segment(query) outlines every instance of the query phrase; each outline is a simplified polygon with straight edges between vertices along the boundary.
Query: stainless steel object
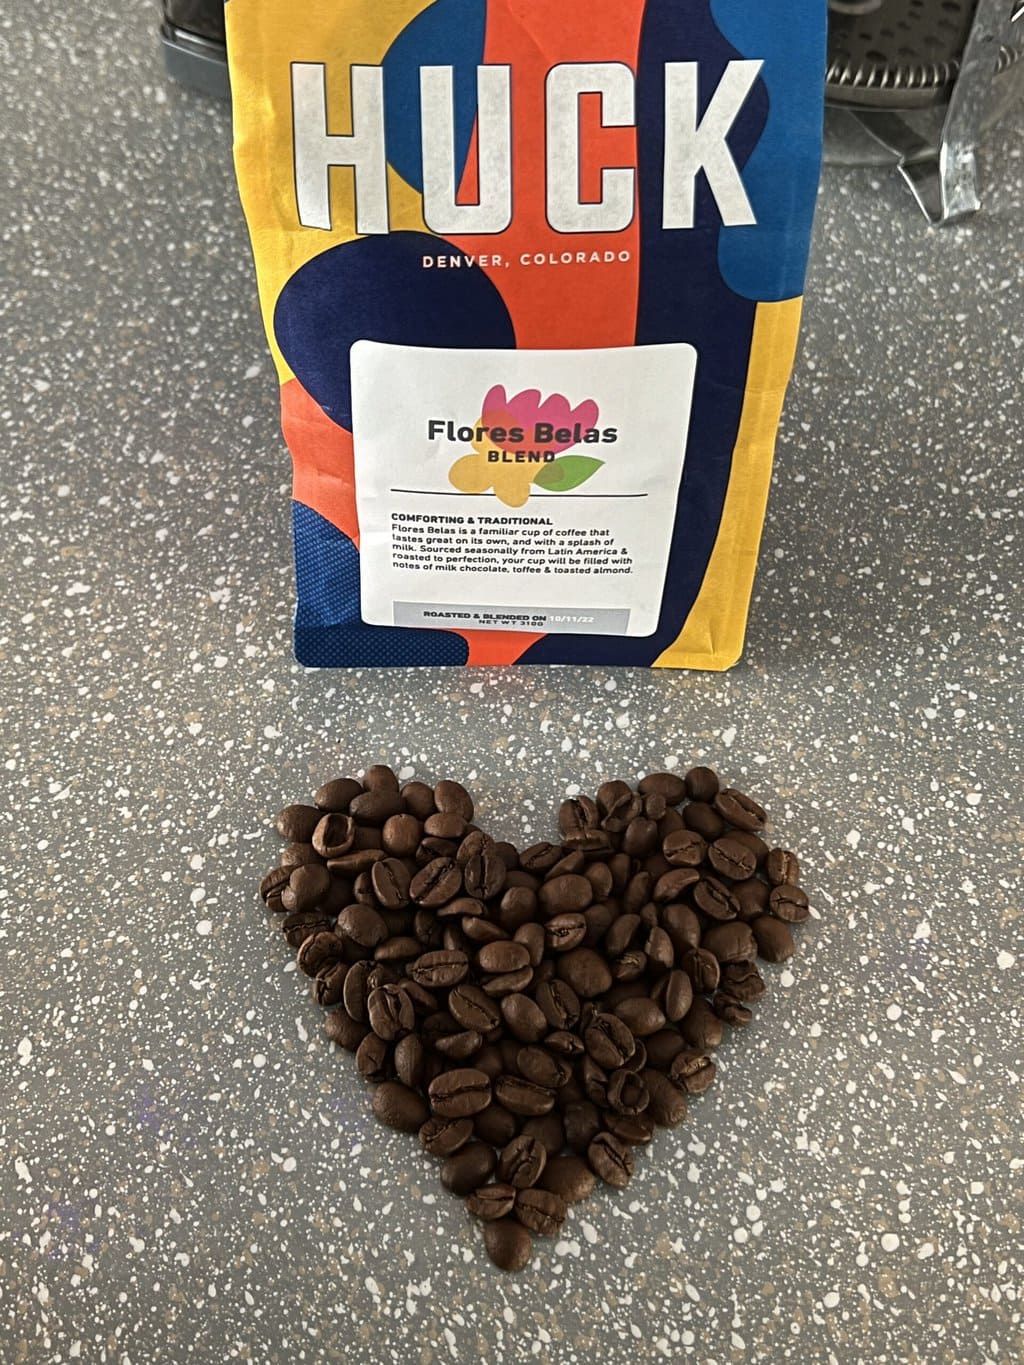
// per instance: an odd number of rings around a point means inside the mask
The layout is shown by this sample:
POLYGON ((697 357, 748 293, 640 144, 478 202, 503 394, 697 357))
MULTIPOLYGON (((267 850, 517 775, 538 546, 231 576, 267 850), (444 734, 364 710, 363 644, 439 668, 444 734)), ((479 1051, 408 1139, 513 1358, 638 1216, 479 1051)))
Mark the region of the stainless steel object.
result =
MULTIPOLYGON (((945 224, 980 208, 974 147, 994 112, 1018 91, 1024 66, 1024 0, 885 0, 872 14, 834 14, 831 21, 826 94, 828 105, 871 137, 886 159, 894 161, 929 221, 945 224)), ((827 147, 831 153, 835 143, 835 115, 827 147)))

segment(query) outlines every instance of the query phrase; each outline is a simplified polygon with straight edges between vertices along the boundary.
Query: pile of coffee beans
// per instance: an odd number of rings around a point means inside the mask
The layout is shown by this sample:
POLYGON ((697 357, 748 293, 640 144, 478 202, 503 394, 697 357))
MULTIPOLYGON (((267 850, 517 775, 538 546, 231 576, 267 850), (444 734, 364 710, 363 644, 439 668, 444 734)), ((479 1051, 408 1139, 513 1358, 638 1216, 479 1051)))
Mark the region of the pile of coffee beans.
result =
POLYGON ((794 952, 792 927, 810 914, 795 853, 765 842, 766 813, 754 799, 721 783, 710 768, 647 775, 635 788, 617 779, 563 803, 558 813, 559 840, 522 849, 494 840, 474 824, 474 799, 457 781, 401 783, 389 766, 372 766, 359 778, 337 778, 320 787, 310 804, 289 805, 274 820, 285 847, 259 887, 325 1014, 326 1037, 353 1053, 359 1073, 374 1086, 372 1108, 383 1124, 412 1133, 441 1164, 440 1181, 481 1221, 488 1254, 504 1270, 520 1269, 531 1259, 533 1235, 557 1235, 570 1204, 588 1198, 598 1181, 622 1189, 634 1173, 635 1149, 650 1142, 657 1127, 682 1123, 690 1098, 707 1090, 716 1076, 714 1053, 727 1030, 745 1027, 766 987, 755 961, 782 962, 794 952))

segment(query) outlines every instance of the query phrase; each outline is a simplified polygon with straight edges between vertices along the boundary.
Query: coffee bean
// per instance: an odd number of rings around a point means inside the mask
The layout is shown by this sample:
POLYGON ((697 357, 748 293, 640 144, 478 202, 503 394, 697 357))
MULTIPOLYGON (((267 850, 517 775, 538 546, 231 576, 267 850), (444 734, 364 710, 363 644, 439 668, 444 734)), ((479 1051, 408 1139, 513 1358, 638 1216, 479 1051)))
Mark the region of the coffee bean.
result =
POLYGON ((461 1032, 444 1036, 438 1039, 435 1045, 436 1051, 445 1057, 454 1061, 465 1062, 470 1060, 481 1049, 484 1039, 478 1030, 465 1030, 461 1032))
POLYGON ((584 1153, 593 1139, 601 1130, 600 1114, 596 1106, 588 1100, 580 1100, 567 1105, 563 1114, 567 1145, 576 1153, 584 1153))
POLYGON ((629 1146, 648 1144, 652 1140, 656 1127, 655 1122, 645 1110, 636 1114, 622 1114, 610 1111, 603 1115, 604 1129, 629 1146))
POLYGON ((753 960, 757 954, 757 945, 749 926, 740 920, 727 923, 717 924, 708 929, 702 937, 702 947, 715 956, 719 963, 736 962, 753 960))
POLYGON ((375 1084, 392 1078, 394 1074, 392 1049, 388 1043, 378 1035, 371 1031, 365 1035, 356 1050, 355 1061, 358 1072, 363 1079, 375 1084))
POLYGON ((506 1218, 486 1223, 484 1227, 484 1243, 491 1260, 501 1269, 512 1272, 523 1269, 530 1261, 532 1254, 532 1239, 526 1227, 513 1218, 506 1218))
POLYGON ((521 1131, 524 1136, 536 1138, 543 1146, 548 1157, 557 1155, 565 1145, 566 1139, 564 1127, 560 1115, 553 1111, 545 1115, 528 1118, 523 1122, 521 1131))
POLYGON ((280 866, 290 871, 299 866, 310 864, 319 864, 324 861, 320 854, 314 849, 311 843, 294 842, 287 845, 281 850, 278 861, 280 866))
POLYGON ((326 1008, 340 1004, 342 1000, 344 983, 348 968, 346 964, 340 961, 323 968, 314 979, 312 990, 314 1001, 319 1005, 326 1008))
POLYGON ((613 1013, 626 1024, 635 1037, 642 1038, 657 1032, 665 1026, 666 1018, 663 1012, 652 999, 640 997, 622 1001, 614 1007, 613 1013))
POLYGON ((554 1091, 522 1078, 505 1074, 499 1077, 494 1085, 494 1097, 510 1112, 530 1117, 545 1114, 553 1108, 555 1101, 554 1091))
POLYGON ((687 828, 696 832, 709 843, 722 836, 726 831, 726 823, 712 805, 701 802, 693 801, 682 809, 682 815, 687 828))
POLYGON ((261 880, 259 888, 259 896, 271 909, 278 911, 288 908, 282 906, 280 902, 280 895, 288 887, 291 874, 295 869, 278 866, 269 870, 261 880), (273 898, 275 902, 273 905, 268 904, 273 898))
POLYGON ((535 994, 535 1000, 551 1029, 563 1031, 572 1029, 578 1020, 580 1013, 580 1002, 578 996, 568 983, 558 979, 538 985, 535 994))
POLYGON ((708 848, 707 853, 708 861, 718 874, 733 881, 741 881, 752 876, 756 870, 757 860, 755 853, 733 836, 725 835, 714 841, 708 848))
POLYGON ((711 768, 704 766, 695 766, 684 775, 684 783, 686 794, 692 802, 711 802, 718 793, 720 785, 718 776, 711 768))
POLYGON ((366 769, 362 779, 363 785, 367 792, 378 792, 399 793, 399 781, 392 768, 383 764, 375 764, 366 769))
POLYGON ((373 892, 381 906, 388 910, 401 909, 409 904, 410 872, 404 863, 394 856, 376 862, 370 871, 370 875, 373 892))
POLYGON ((497 1169, 498 1180, 504 1182, 518 1190, 531 1187, 536 1184, 546 1165, 547 1155, 545 1147, 537 1138, 521 1134, 505 1146, 500 1153, 497 1169))
POLYGON ((496 975, 514 972, 531 965, 529 949, 521 943, 511 939, 486 945, 480 949, 477 955, 477 963, 482 971, 496 975))
POLYGON ((680 956, 680 965, 690 979, 693 991, 699 994, 707 994, 717 987, 720 977, 720 968, 717 958, 705 948, 695 949, 680 956))
POLYGON ((555 1236, 564 1222, 567 1212, 565 1201, 558 1195, 548 1190, 536 1188, 526 1188, 518 1191, 515 1198, 514 1215, 522 1224, 536 1234, 544 1236, 555 1236))
POLYGON ((352 799, 349 805, 349 815, 362 825, 382 826, 393 816, 405 812, 405 802, 397 790, 379 788, 368 790, 352 799))
POLYGON ((341 777, 329 781, 318 788, 313 797, 314 803, 322 812, 346 813, 351 800, 365 790, 360 782, 351 778, 341 777))
POLYGON ((720 1045, 724 1034, 721 1020, 715 1015, 707 1001, 701 996, 695 996, 692 1006, 679 1025, 680 1034, 691 1049, 704 1052, 710 1051, 720 1045))
POLYGON ((537 1004, 526 995, 520 992, 515 992, 504 996, 501 1000, 500 1007, 506 1026, 514 1037, 525 1042, 539 1042, 548 1031, 548 1024, 545 1016, 537 1004))
POLYGON ((643 950, 649 967, 661 971, 667 971, 672 968, 675 960, 675 951, 670 937, 660 926, 655 925, 650 928, 644 943, 643 950))
POLYGON ((644 815, 644 803, 643 798, 627 789, 610 807, 601 820, 601 830, 610 835, 620 835, 625 831, 632 821, 644 815))
POLYGON ((482 978, 481 988, 490 996, 498 998, 508 994, 525 990, 533 981, 534 969, 528 965, 516 971, 482 978))
POLYGON ((447 950, 443 949, 429 952, 418 956, 408 969, 408 973, 412 980, 427 989, 442 989, 454 987, 464 980, 469 969, 468 955, 459 950, 447 950))
POLYGON ((757 802, 745 794, 733 788, 725 788, 714 799, 714 809, 732 825, 739 829, 755 832, 764 828, 767 820, 766 812, 757 802))
POLYGON ((311 842, 316 852, 326 859, 340 858, 352 849, 355 837, 356 828, 354 820, 348 814, 330 813, 322 816, 314 829, 311 842))
POLYGON ((607 1107, 607 1091, 608 1073, 588 1055, 583 1058, 579 1071, 580 1082, 587 1098, 602 1111, 607 1107))
POLYGON ((568 1204, 580 1202, 589 1198, 593 1191, 595 1183, 595 1176, 589 1167, 578 1155, 556 1155, 550 1157, 538 1181, 539 1186, 557 1195, 568 1204))
POLYGON ((606 1092, 608 1105, 617 1113, 632 1116, 639 1114, 647 1107, 649 1100, 649 1092, 643 1079, 634 1072, 623 1067, 612 1072, 608 1079, 606 1092))
POLYGON ((674 1057, 687 1048, 686 1044, 675 1029, 665 1029, 645 1039, 644 1044, 649 1065, 658 1070, 668 1071, 674 1057))
POLYGON ((433 1112, 445 1117, 465 1117, 480 1113, 491 1101, 491 1083, 486 1073, 472 1068, 461 1068, 444 1073, 433 1080, 429 1087, 429 1098, 433 1112))
POLYGON ((756 876, 734 884, 731 889, 738 906, 738 918, 748 922, 767 913, 769 899, 770 887, 756 876))
POLYGON ((587 930, 587 922, 581 914, 560 914, 547 921, 544 927, 545 943, 551 952, 566 952, 582 944, 587 930))
POLYGON ((686 794, 686 788, 684 779, 673 773, 660 772, 646 775, 638 784, 638 790, 640 794, 645 796, 651 793, 656 793, 663 797, 667 804, 673 806, 679 804, 684 798, 686 794))
POLYGON ((343 991, 343 1003, 349 1015, 354 1019, 364 1023, 367 1019, 366 1001, 369 990, 367 982, 372 966, 366 962, 358 962, 351 966, 346 976, 343 991))
POLYGON ((558 812, 557 821, 559 830, 568 846, 574 848, 574 840, 578 841, 593 832, 599 823, 600 813, 595 802, 584 796, 563 802, 558 812))
POLYGON ((689 949, 698 947, 700 939, 700 923, 692 909, 684 904, 675 903, 662 906, 659 910, 659 923, 668 935, 677 954, 681 954, 689 949))
POLYGON ((368 1017, 373 1032, 387 1041, 393 1041, 412 1028, 414 1020, 414 1013, 411 1002, 400 986, 387 985, 370 991, 367 1002, 368 1017))
POLYGON ((369 1026, 352 1019, 344 1009, 331 1010, 325 1019, 324 1029, 328 1040, 348 1051, 355 1052, 359 1045, 369 1032, 369 1026))
POLYGON ((606 1069, 614 1069, 622 1066, 635 1050, 634 1035, 626 1023, 615 1014, 599 1012, 595 1014, 584 1035, 584 1045, 588 1054, 600 1066, 606 1069))
POLYGON ((375 848, 355 849, 338 857, 328 859, 328 866, 332 873, 346 877, 354 877, 372 867, 373 864, 386 856, 383 850, 375 848))
POLYGON ((490 849, 486 850, 469 858, 464 865, 463 878, 466 891, 471 895, 490 900, 500 894, 506 882, 507 876, 507 866, 497 853, 490 849))
POLYGON ((712 1059, 705 1054, 683 1051, 674 1058, 668 1070, 669 1078, 677 1087, 683 1089, 689 1096, 704 1093, 715 1080, 716 1066, 712 1059))
POLYGON ((387 927, 382 917, 376 910, 364 905, 351 905, 341 912, 336 923, 335 931, 339 938, 346 939, 364 948, 374 948, 388 937, 387 927))
POLYGON ((414 860, 418 868, 424 868, 431 862, 437 859, 444 859, 455 860, 460 846, 456 841, 425 835, 414 855, 414 860))
POLYGON ((604 1182, 616 1188, 625 1188, 634 1173, 634 1158, 630 1147, 612 1134, 607 1132, 599 1132, 593 1139, 587 1149, 587 1160, 592 1171, 604 1182))
POLYGON ((750 1004, 765 995, 766 985, 757 968, 751 960, 742 960, 728 963, 721 968, 720 992, 727 994, 745 1004, 750 1004))
POLYGON ((560 846, 544 841, 530 847, 520 853, 520 867, 528 873, 544 873, 556 864, 562 858, 562 851, 560 846))
POLYGON ((756 867, 760 867, 765 864, 770 850, 768 844, 757 834, 750 831, 735 829, 728 836, 744 846, 754 855, 756 867))
POLYGON ((465 1204, 468 1212, 474 1216, 483 1220, 491 1221, 503 1218, 512 1212, 516 1197, 516 1188, 508 1183, 492 1183, 480 1187, 466 1198, 465 1204))
POLYGON ((432 788, 422 782, 414 780, 406 783, 400 788, 400 793, 405 804, 406 812, 422 822, 436 811, 432 788))
POLYGON ((435 908, 441 906, 454 899, 462 890, 462 872, 452 858, 441 857, 432 860, 415 875, 410 886, 410 896, 417 904, 427 908, 435 908))
POLYGON ((663 837, 662 852, 667 861, 674 867, 698 867, 705 857, 707 850, 707 843, 699 833, 685 827, 663 837))
POLYGON ((283 900, 282 908, 290 912, 312 909, 320 903, 328 891, 331 881, 331 874, 323 864, 307 864, 298 866, 291 870, 287 880, 288 897, 283 900))
POLYGON ((445 1160, 440 1171, 440 1182, 453 1194, 465 1196, 486 1183, 494 1173, 497 1162, 496 1154, 489 1144, 478 1141, 470 1141, 445 1160))
POLYGON ((612 894, 614 884, 613 875, 607 862, 594 862, 585 868, 583 874, 591 884, 596 899, 601 900, 612 894))
POLYGON ((735 919, 738 914, 738 903, 728 887, 713 876, 704 876, 695 886, 693 892, 694 905, 706 915, 714 920, 725 921, 735 919))
POLYGON ((649 1100, 646 1112, 660 1126, 675 1127, 686 1118, 688 1105, 685 1093, 661 1073, 650 1068, 642 1074, 648 1088, 649 1100))
POLYGON ((517 1133, 519 1125, 518 1117, 502 1105, 492 1102, 487 1108, 476 1115, 473 1121, 476 1136, 499 1149, 508 1143, 517 1133))
POLYGON ((466 1029, 473 1029, 484 1035, 501 1024, 501 1012, 492 999, 476 986, 464 982, 455 986, 448 995, 448 1008, 454 1018, 466 1029))
POLYGON ((439 812, 457 814, 467 822, 472 821, 474 813, 474 803, 467 789, 457 782, 449 780, 444 780, 437 783, 433 791, 435 805, 439 812))
POLYGON ((667 1022, 676 1023, 684 1017, 692 1004, 693 996, 692 982, 686 972, 680 969, 672 969, 662 980, 656 1001, 664 1012, 667 1022))
POLYGON ((718 1017, 734 1027, 744 1027, 752 1021, 753 1014, 749 1007, 738 1000, 734 996, 720 990, 712 999, 712 1008, 718 1017))
POLYGON ((565 874, 544 882, 540 889, 539 896, 540 904, 545 914, 552 917, 568 913, 581 913, 592 903, 594 894, 592 885, 586 878, 578 874, 565 874))
POLYGON ((761 916, 751 921, 750 926, 756 940, 758 955, 767 961, 776 963, 788 960, 796 949, 792 933, 787 924, 771 916, 761 916))
POLYGON ((289 946, 294 950, 298 950, 307 938, 322 932, 328 932, 331 926, 329 918, 319 909, 290 912, 281 923, 282 932, 289 946))
POLYGON ((296 964, 300 971, 311 977, 315 977, 325 968, 343 959, 344 951, 344 943, 333 933, 326 930, 316 933, 304 939, 297 953, 296 964))
POLYGON ((788 923, 801 923, 809 917, 809 903, 805 892, 798 885, 782 884, 775 887, 770 893, 769 902, 769 912, 778 919, 788 923))
POLYGON ((470 1118, 448 1119, 433 1114, 422 1124, 419 1130, 420 1143, 429 1154, 436 1157, 447 1158, 467 1144, 473 1134, 473 1122, 470 1118))
POLYGON ((539 1046, 528 1046, 520 1050, 517 1057, 517 1068, 524 1078, 549 1089, 556 1090, 567 1083, 572 1074, 571 1065, 564 1059, 539 1046))
POLYGON ((798 884, 800 877, 800 868, 797 856, 790 851, 780 848, 773 848, 768 853, 765 863, 765 871, 769 882, 774 886, 789 884, 793 885, 798 884))
POLYGON ((602 995, 611 987, 612 977, 606 961, 590 948, 581 947, 559 955, 556 969, 558 977, 565 981, 579 997, 590 999, 602 995))
POLYGON ((410 935, 393 936, 377 946, 374 950, 374 958, 379 962, 391 963, 400 962, 407 962, 420 954, 421 945, 417 939, 410 935))
POLYGON ((428 1117, 428 1109, 421 1096, 414 1090, 398 1081, 385 1081, 376 1088, 373 1095, 373 1111, 376 1117, 387 1126, 406 1132, 417 1132, 428 1117))
POLYGON ((311 843, 313 833, 321 818, 322 812, 315 807, 302 804, 292 804, 279 811, 274 820, 274 826, 277 832, 282 838, 294 843, 311 843))
POLYGON ((631 857, 642 858, 658 846, 658 830, 655 822, 643 816, 638 816, 630 821, 626 827, 622 836, 622 849, 631 857))

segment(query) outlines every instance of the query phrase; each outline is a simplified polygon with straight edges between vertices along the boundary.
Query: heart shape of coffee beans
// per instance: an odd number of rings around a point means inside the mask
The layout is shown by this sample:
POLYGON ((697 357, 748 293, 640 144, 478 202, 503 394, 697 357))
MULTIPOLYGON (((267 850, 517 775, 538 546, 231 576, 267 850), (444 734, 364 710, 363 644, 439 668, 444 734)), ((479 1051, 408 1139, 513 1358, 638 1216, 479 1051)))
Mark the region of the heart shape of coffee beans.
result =
POLYGON ((795 951, 791 926, 809 917, 796 855, 764 841, 765 810, 706 767, 644 776, 635 789, 622 780, 564 802, 557 815, 560 840, 523 849, 491 838, 474 823, 474 799, 458 781, 400 783, 392 769, 378 764, 358 778, 327 781, 308 804, 287 805, 274 821, 286 847, 259 887, 325 1014, 326 1037, 354 1054, 359 1074, 374 1086, 372 1111, 387 1126, 417 1134, 424 1150, 441 1160, 441 1181, 482 1222, 487 1252, 501 1269, 520 1270, 532 1258, 532 1235, 556 1235, 571 1204, 589 1197, 597 1181, 622 1189, 633 1175, 635 1149, 650 1142, 658 1125, 675 1127, 686 1117, 689 1098, 708 1089, 715 1077, 714 1053, 726 1030, 745 1026, 766 988, 755 959, 781 963, 795 951))

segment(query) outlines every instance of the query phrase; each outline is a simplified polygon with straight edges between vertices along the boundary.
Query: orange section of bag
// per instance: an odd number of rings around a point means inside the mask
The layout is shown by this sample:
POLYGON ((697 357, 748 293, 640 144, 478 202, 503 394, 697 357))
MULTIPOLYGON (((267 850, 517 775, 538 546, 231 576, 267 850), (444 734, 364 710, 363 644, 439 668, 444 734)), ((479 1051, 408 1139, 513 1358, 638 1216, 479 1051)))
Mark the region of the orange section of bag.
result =
MULTIPOLYGON (((635 70, 645 0, 622 0, 616 4, 594 4, 592 0, 546 0, 526 6, 519 0, 489 0, 484 63, 512 65, 513 151, 513 222, 501 236, 460 236, 449 239, 466 254, 498 253, 508 265, 483 267, 505 299, 520 348, 551 349, 613 347, 634 343, 639 269, 639 219, 619 233, 563 234, 552 229, 546 219, 545 170, 545 82, 549 70, 560 63, 621 62, 635 70), (604 254, 626 252, 630 259, 606 264, 520 264, 521 257, 604 254)), ((600 128, 598 97, 585 95, 580 100, 581 197, 591 201, 599 198, 601 167, 636 167, 636 137, 634 128, 600 128)), ((477 176, 475 132, 458 197, 466 203, 475 199, 477 176)))

